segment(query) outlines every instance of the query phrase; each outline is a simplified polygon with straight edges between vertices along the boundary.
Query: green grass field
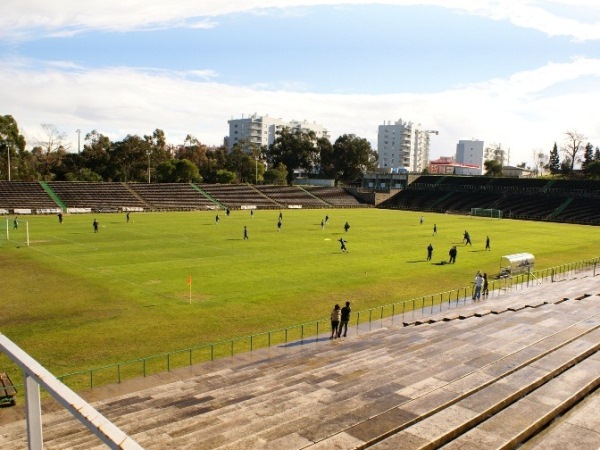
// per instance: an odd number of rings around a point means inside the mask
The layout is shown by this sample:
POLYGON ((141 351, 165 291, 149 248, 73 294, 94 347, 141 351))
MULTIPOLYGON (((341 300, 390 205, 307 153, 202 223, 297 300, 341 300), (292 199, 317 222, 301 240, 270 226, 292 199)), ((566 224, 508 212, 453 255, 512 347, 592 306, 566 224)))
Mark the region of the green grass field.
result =
MULTIPOLYGON (((334 304, 350 300, 355 311, 469 285, 478 269, 496 275, 502 255, 529 251, 535 255, 537 269, 599 256, 600 236, 598 227, 424 213, 424 225, 419 224, 420 213, 371 209, 335 209, 331 210, 285 210, 281 232, 276 231, 279 211, 257 211, 251 219, 249 211, 232 211, 229 219, 222 212, 216 225, 214 212, 159 213, 133 213, 128 224, 124 214, 70 215, 60 224, 55 216, 21 217, 29 222, 30 246, 25 246, 25 222, 15 231, 9 218, 10 241, 2 222, 0 245, 0 271, 2 283, 0 330, 57 375, 284 327, 327 317, 334 304), (440 266, 433 264, 447 259, 450 246, 458 245, 457 264, 440 266), (461 245, 464 229, 471 233, 473 247, 461 245), (427 244, 434 244, 433 261, 425 261, 427 244), (349 253, 340 253, 339 237, 346 238, 349 253), (491 252, 484 251, 485 235, 491 238, 491 252), (99 233, 93 233, 92 218, 100 220, 99 233), (327 213, 331 219, 323 231, 320 223, 327 213), (244 224, 248 227, 249 240, 242 240, 244 224), (347 234, 342 228, 346 220, 352 226, 347 234), (438 236, 432 236, 433 223, 438 225, 438 236), (188 276, 192 277, 191 301, 188 276)), ((10 366, 2 356, 0 371, 10 366)))

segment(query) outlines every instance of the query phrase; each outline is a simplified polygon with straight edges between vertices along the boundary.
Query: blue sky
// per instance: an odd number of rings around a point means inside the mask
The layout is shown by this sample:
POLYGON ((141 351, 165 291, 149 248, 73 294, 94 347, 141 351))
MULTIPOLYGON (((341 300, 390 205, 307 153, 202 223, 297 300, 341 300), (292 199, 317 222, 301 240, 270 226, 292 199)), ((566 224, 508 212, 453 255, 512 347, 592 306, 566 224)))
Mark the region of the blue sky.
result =
POLYGON ((354 133, 376 144, 377 126, 385 121, 407 120, 441 132, 432 138, 432 156, 453 155, 458 140, 476 138, 511 149, 511 163, 531 162, 533 151, 549 151, 556 140, 560 146, 566 131, 575 130, 600 147, 600 124, 596 112, 600 99, 600 7, 590 0, 538 1, 389 0, 380 2, 324 0, 261 2, 230 0, 224 5, 209 1, 171 0, 80 2, 28 0, 9 0, 0 19, 0 114, 13 114, 30 143, 41 138, 41 123, 51 123, 64 132, 75 150, 77 128, 84 134, 94 129, 118 141, 128 134, 150 134, 156 127, 165 131, 169 143, 180 144, 189 133, 208 145, 219 145, 227 131, 227 119, 255 113, 291 119, 315 121, 329 128, 333 140, 343 133, 354 133))

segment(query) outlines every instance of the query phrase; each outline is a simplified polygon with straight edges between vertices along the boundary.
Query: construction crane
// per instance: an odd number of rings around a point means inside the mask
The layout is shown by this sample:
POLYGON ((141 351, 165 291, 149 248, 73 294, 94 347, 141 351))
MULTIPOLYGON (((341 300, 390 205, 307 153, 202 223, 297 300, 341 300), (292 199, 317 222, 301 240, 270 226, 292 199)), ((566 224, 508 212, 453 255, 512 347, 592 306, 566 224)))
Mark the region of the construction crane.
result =
POLYGON ((439 131, 435 130, 425 130, 425 133, 434 134, 439 135, 439 131))

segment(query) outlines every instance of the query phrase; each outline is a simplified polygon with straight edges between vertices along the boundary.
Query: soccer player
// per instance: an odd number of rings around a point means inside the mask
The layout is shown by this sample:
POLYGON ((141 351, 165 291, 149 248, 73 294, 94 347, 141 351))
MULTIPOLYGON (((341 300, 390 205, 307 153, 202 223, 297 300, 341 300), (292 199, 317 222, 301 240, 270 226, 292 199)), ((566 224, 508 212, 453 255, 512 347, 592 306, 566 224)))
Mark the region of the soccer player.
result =
POLYGON ((430 261, 432 259, 433 247, 431 243, 430 243, 427 248, 427 261, 430 261))
POLYGON ((485 249, 486 251, 490 251, 491 250, 490 245, 490 240, 489 236, 486 236, 486 242, 485 249))
POLYGON ((93 228, 95 233, 97 233, 99 228, 99 224, 97 220, 95 219, 94 218, 93 224, 93 228))
POLYGON ((344 226, 344 229, 346 233, 347 233, 350 227, 349 223, 347 221, 344 226))
POLYGON ((347 249, 345 245, 347 241, 346 241, 342 238, 340 238, 339 241, 341 245, 340 250, 343 252, 347 252, 347 249))
POLYGON ((243 239, 245 240, 249 239, 248 234, 247 228, 245 225, 244 228, 243 239))

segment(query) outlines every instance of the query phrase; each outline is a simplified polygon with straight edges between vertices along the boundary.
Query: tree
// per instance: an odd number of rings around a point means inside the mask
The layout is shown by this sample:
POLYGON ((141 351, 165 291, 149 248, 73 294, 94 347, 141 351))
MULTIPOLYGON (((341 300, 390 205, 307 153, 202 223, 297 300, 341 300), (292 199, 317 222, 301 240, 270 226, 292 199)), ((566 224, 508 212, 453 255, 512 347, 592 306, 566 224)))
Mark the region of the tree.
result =
POLYGON ((600 161, 600 148, 598 147, 596 147, 594 154, 594 161, 600 161))
POLYGON ((231 172, 224 169, 219 169, 221 170, 217 170, 216 175, 216 180, 214 180, 218 183, 225 184, 230 184, 234 183, 236 178, 236 174, 231 172))
POLYGON ((582 144, 585 139, 583 135, 575 131, 566 131, 566 137, 565 142, 562 148, 562 150, 565 155, 566 160, 568 156, 569 161, 568 172, 572 174, 574 167, 575 163, 580 161, 578 155, 581 149, 582 144))
POLYGON ((494 160, 499 162, 502 167, 506 160, 506 150, 502 149, 501 144, 491 143, 484 151, 484 160, 494 160))
POLYGON ((126 182, 137 181, 142 182, 148 180, 148 169, 152 170, 152 154, 150 144, 145 140, 136 135, 128 135, 124 140, 114 143, 111 147, 108 172, 109 172, 108 180, 126 182))
POLYGON ((24 137, 20 134, 17 122, 11 115, 0 116, 0 179, 8 179, 9 165, 10 160, 11 180, 27 180, 27 174, 33 171, 31 167, 27 167, 27 162, 31 160, 25 151, 26 142, 24 137))
POLYGON ((108 137, 94 130, 85 135, 83 149, 81 153, 82 165, 92 171, 101 175, 104 180, 109 178, 108 168, 110 161, 110 152, 112 143, 108 137))
POLYGON ((336 181, 341 181, 347 183, 362 177, 367 170, 372 170, 376 167, 377 155, 371 148, 370 144, 366 139, 357 137, 353 134, 344 134, 337 139, 331 149, 325 146, 326 150, 325 154, 321 151, 321 160, 322 164, 326 169, 328 175, 333 177, 336 181))
POLYGON ((582 169, 585 173, 586 168, 594 161, 594 149, 592 144, 588 143, 585 147, 583 160, 582 163, 582 169))
POLYGON ((187 159, 176 160, 174 173, 175 175, 175 182, 183 182, 188 183, 201 181, 198 167, 194 163, 187 159))
POLYGON ((37 168, 37 172, 39 173, 43 180, 50 181, 54 176, 54 169, 61 163, 61 159, 66 155, 68 146, 65 144, 66 136, 65 132, 60 132, 53 124, 41 124, 44 136, 36 141, 36 145, 32 151, 37 168))
POLYGON ((264 180, 266 184, 283 185, 287 185, 287 175, 288 171, 283 163, 279 163, 277 167, 265 171, 264 176, 264 180))
POLYGON ((488 160, 484 162, 485 174, 485 176, 492 177, 501 177, 502 175, 502 166, 500 162, 496 160, 488 160))
POLYGON ((550 153, 549 157, 548 168, 549 169, 551 174, 556 174, 560 173, 560 161, 557 144, 555 141, 553 148, 550 153))
POLYGON ((294 170, 299 169, 310 171, 316 167, 319 154, 316 146, 317 140, 315 132, 298 129, 290 129, 286 127, 276 132, 276 137, 274 141, 270 146, 268 152, 271 163, 276 166, 280 163, 284 164, 288 170, 287 179, 288 183, 291 183, 294 177, 294 170))
POLYGON ((587 176, 594 179, 600 179, 600 159, 593 162, 587 166, 585 170, 586 176, 587 176))
POLYGON ((543 171, 546 166, 547 168, 548 160, 548 155, 546 155, 543 151, 539 150, 534 150, 533 152, 534 156, 534 160, 535 170, 538 175, 543 175, 543 171))

